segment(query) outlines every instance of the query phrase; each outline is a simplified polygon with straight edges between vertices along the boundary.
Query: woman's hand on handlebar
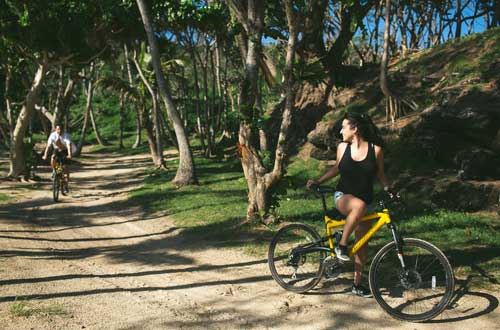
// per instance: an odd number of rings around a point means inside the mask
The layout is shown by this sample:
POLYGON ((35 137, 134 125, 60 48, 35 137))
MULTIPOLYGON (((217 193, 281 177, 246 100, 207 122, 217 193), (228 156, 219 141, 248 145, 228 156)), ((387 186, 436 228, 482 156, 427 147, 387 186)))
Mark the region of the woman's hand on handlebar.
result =
POLYGON ((308 190, 312 190, 314 186, 316 186, 320 184, 315 180, 311 179, 307 181, 306 186, 306 187, 308 190))

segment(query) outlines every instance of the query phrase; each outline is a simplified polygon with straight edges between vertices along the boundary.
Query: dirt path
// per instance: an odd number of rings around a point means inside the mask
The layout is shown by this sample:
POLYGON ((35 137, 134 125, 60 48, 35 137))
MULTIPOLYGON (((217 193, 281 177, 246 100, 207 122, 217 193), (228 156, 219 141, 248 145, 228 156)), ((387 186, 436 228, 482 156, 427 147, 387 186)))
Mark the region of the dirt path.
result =
MULTIPOLYGON (((41 189, 28 191, 23 198, 14 202, 0 204, 0 325, 1 329, 199 329, 423 329, 493 329, 500 323, 498 308, 499 293, 461 291, 454 308, 446 311, 433 323, 415 324, 400 322, 388 317, 372 299, 363 299, 343 293, 348 281, 322 281, 323 285, 308 295, 291 294, 279 288, 270 277, 265 258, 250 257, 234 250, 197 247, 184 241, 181 231, 166 216, 143 217, 140 211, 127 205, 127 193, 142 183, 142 169, 150 163, 146 155, 124 157, 113 155, 93 154, 83 160, 82 165, 73 177, 72 192, 55 205, 51 199, 48 169, 43 169, 41 176, 46 180, 41 189), (25 304, 31 312, 29 316, 18 316, 13 309, 25 304)), ((0 193, 13 190, 12 184, 1 182, 0 193)))

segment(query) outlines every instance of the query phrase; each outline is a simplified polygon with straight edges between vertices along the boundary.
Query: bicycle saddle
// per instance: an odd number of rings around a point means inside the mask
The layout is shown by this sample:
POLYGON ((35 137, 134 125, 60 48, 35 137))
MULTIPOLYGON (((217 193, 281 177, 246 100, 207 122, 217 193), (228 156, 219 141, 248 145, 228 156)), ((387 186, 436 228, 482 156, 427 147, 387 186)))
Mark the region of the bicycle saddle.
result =
POLYGON ((335 208, 328 212, 327 211, 327 216, 331 218, 331 219, 338 220, 345 219, 346 217, 345 215, 341 213, 338 209, 335 208))

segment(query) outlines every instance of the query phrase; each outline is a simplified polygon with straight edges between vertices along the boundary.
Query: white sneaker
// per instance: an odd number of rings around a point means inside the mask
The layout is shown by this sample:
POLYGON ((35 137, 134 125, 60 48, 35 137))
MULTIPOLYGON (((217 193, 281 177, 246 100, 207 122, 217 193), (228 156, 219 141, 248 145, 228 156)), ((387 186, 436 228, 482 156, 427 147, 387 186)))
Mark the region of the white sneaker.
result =
POLYGON ((342 261, 349 261, 350 259, 346 248, 344 252, 343 249, 338 246, 334 248, 334 252, 335 252, 337 258, 342 261))

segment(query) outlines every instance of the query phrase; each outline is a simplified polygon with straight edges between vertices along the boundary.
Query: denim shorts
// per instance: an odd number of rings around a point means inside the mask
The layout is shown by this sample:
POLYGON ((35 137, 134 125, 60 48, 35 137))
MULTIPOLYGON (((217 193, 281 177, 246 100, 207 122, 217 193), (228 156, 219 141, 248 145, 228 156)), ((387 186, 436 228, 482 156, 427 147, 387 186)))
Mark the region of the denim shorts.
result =
POLYGON ((335 207, 337 207, 338 200, 344 195, 344 193, 340 191, 335 191, 334 194, 334 199, 335 207))

